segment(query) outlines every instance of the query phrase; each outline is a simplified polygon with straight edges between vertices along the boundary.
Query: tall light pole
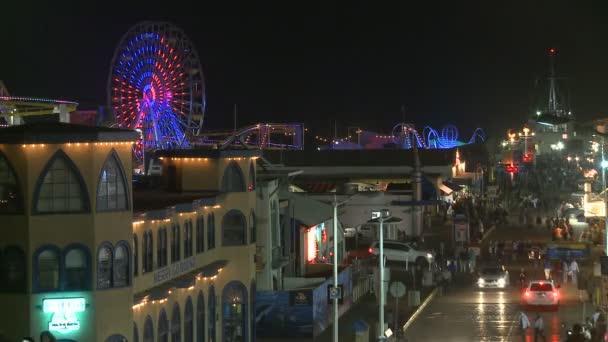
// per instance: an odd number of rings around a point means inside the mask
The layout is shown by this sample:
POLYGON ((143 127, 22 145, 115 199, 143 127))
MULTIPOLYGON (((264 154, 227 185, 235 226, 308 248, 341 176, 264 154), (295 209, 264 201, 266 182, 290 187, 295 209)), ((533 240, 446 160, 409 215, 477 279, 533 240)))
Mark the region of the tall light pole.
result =
POLYGON ((607 256, 608 254, 608 194, 606 190, 606 184, 605 171, 608 166, 608 162, 605 158, 604 150, 605 140, 604 136, 601 134, 601 153, 602 159, 600 165, 602 169, 602 182, 604 202, 605 218, 605 250, 607 256))
POLYGON ((337 211, 339 206, 344 204, 350 200, 354 195, 352 195, 347 199, 341 202, 336 201, 338 196, 334 195, 333 208, 333 285, 334 289, 333 308, 334 317, 333 332, 333 342, 338 342, 339 328, 339 310, 338 312, 339 297, 344 295, 340 293, 340 296, 337 296, 338 291, 338 246, 337 242, 338 232, 338 213, 337 211))
POLYGON ((384 252, 383 239, 384 241, 383 226, 384 220, 390 217, 390 213, 388 209, 380 210, 378 219, 379 221, 379 249, 380 247, 379 256, 380 287, 379 292, 380 298, 379 313, 379 317, 380 335, 378 338, 379 341, 385 341, 384 322, 384 311, 385 301, 384 278, 384 252))

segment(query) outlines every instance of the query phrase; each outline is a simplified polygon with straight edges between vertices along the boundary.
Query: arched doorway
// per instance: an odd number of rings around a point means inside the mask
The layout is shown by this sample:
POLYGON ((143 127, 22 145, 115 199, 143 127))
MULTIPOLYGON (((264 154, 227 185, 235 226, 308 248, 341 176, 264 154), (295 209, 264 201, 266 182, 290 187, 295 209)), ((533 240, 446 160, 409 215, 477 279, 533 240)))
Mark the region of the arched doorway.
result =
POLYGON ((158 342, 169 342, 169 326, 167 316, 165 310, 163 309, 160 314, 159 316, 158 325, 158 342))
POLYGON ((247 318, 248 306, 247 289, 240 281, 234 281, 227 284, 224 288, 222 294, 222 333, 223 341, 228 342, 248 342, 248 329, 247 318))
POLYGON ((105 342, 128 342, 128 341, 124 336, 117 334, 115 334, 110 336, 105 339, 105 342))

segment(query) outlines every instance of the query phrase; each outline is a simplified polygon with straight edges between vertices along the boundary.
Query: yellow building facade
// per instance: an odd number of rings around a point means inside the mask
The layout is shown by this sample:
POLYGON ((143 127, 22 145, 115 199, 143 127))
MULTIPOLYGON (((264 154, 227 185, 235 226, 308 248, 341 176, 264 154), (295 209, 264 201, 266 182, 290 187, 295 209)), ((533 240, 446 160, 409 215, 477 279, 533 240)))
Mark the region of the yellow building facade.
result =
POLYGON ((258 152, 209 150, 159 151, 163 175, 152 179, 132 179, 132 143, 139 137, 136 132, 103 128, 53 123, 49 124, 14 126, 0 130, 0 299, 6 309, 0 312, 0 332, 14 340, 29 336, 37 338, 43 331, 50 331, 59 341, 252 341, 255 285, 255 164, 258 152))

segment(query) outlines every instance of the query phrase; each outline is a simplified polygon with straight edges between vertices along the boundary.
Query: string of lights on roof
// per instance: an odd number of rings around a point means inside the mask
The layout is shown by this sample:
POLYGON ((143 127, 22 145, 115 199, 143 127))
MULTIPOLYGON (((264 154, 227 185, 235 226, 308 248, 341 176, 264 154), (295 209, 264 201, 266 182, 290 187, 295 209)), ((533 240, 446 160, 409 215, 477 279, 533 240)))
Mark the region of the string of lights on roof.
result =
MULTIPOLYGON (((215 205, 211 206, 200 206, 203 210, 216 209, 220 209, 222 205, 215 205)), ((146 223, 146 220, 137 220, 139 221, 134 221, 133 220, 132 225, 136 226, 139 225, 146 223)), ((172 220, 170 219, 165 219, 161 220, 149 220, 149 222, 153 224, 157 222, 169 222, 172 220)), ((195 215, 197 214, 196 210, 191 212, 185 213, 179 213, 180 218, 181 217, 185 215, 195 215)))
MULTIPOLYGON (((149 304, 162 304, 168 301, 168 298, 158 299, 160 300, 149 300, 147 295, 141 302, 132 306, 132 310, 137 310, 149 304)), ((222 270, 222 268, 217 269, 217 274, 209 277, 204 277, 199 273, 196 277, 196 281, 204 281, 211 280, 211 281, 215 280, 222 270)), ((194 290, 197 286, 190 286, 185 290, 190 291, 194 290)), ((175 291, 169 290, 167 292, 167 297, 168 297, 175 291)))
POLYGON ((73 147, 74 146, 78 147, 85 146, 112 146, 116 145, 123 146, 130 146, 136 142, 68 142, 70 143, 54 144, 43 144, 45 143, 37 144, 22 144, 22 148, 31 148, 44 147, 48 145, 65 145, 69 147, 73 147))
MULTIPOLYGON (((207 161, 210 159, 206 157, 159 157, 159 160, 183 161, 187 162, 202 161, 207 161)), ((249 159, 255 160, 259 158, 260 157, 255 156, 253 157, 236 157, 224 158, 225 160, 232 161, 236 161, 251 160, 249 159)))

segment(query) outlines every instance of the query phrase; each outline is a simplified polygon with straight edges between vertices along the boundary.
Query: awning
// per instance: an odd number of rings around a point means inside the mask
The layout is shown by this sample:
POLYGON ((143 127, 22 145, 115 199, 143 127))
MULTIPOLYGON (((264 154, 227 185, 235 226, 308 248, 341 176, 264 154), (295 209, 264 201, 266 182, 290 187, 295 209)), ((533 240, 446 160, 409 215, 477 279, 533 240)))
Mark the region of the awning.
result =
MULTIPOLYGON (((392 216, 387 219, 384 220, 383 223, 396 223, 404 221, 401 218, 393 216, 392 216)), ((371 219, 366 222, 368 223, 379 223, 379 218, 374 218, 376 219, 371 219)))
POLYGON ((196 281, 196 276, 207 277, 211 277, 217 275, 220 269, 225 267, 229 262, 226 260, 218 260, 188 272, 166 281, 146 290, 134 295, 134 303, 138 304, 145 299, 149 301, 166 299, 169 295, 169 291, 174 288, 188 288, 194 286, 196 281))
POLYGON ((296 183, 296 185, 307 192, 314 193, 326 193, 331 192, 335 190, 337 186, 337 182, 327 182, 320 181, 316 182, 310 182, 296 183))
POLYGON ((448 181, 443 181, 442 184, 439 185, 440 190, 449 195, 453 192, 457 192, 462 190, 462 188, 461 186, 448 181))
POLYGON ((422 200, 420 201, 391 201, 391 205, 394 206, 418 206, 435 205, 439 205, 445 202, 441 200, 422 200))

